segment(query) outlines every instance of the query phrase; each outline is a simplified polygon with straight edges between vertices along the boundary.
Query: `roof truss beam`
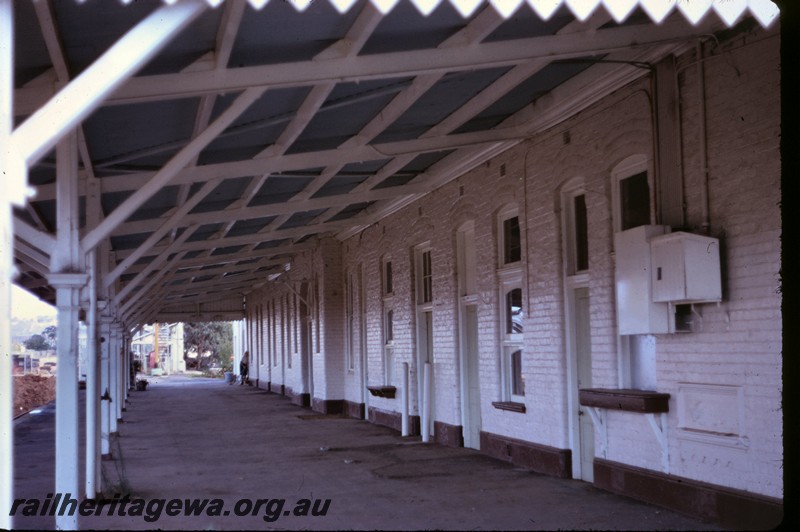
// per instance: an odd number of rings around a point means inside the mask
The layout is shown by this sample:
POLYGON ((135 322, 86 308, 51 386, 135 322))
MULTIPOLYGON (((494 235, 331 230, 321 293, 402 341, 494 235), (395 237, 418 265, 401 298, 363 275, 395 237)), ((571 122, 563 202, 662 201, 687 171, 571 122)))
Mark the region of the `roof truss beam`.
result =
MULTIPOLYGON (((315 242, 313 240, 299 244, 295 244, 260 250, 249 251, 244 253, 240 252, 229 254, 214 255, 189 259, 184 259, 176 265, 176 269, 195 268, 206 266, 216 267, 248 260, 264 258, 271 258, 281 255, 292 255, 315 248, 315 242)), ((134 265, 125 273, 137 273, 143 270, 147 266, 143 265, 134 265)))
POLYGON ((152 13, 120 39, 106 52, 76 78, 46 102, 38 101, 34 108, 35 112, 12 133, 11 141, 16 150, 29 167, 34 164, 53 147, 64 134, 74 128, 135 72, 159 51, 168 41, 208 7, 203 0, 188 0, 161 7, 152 13))
MULTIPOLYGON (((444 77, 444 72, 417 76, 410 85, 396 96, 392 100, 381 112, 364 126, 358 133, 340 146, 344 148, 364 146, 398 119, 418 100, 440 80, 444 77)), ((495 10, 488 6, 464 28, 443 42, 438 48, 447 48, 451 47, 478 44, 503 22, 502 18, 498 16, 495 10)), ((340 163, 328 166, 324 170, 321 175, 314 179, 295 199, 302 200, 308 199, 321 188, 346 165, 340 163)), ((280 216, 275 222, 276 227, 288 219, 288 214, 280 216)), ((318 216, 317 220, 322 221, 327 215, 323 213, 318 216)), ((405 156, 409 161, 412 156, 405 156)), ((358 190, 367 190, 363 187, 358 190)))
MULTIPOLYGON (((226 2, 216 39, 216 48, 214 60, 214 68, 218 71, 226 68, 228 64, 240 23, 242 19, 246 6, 244 2, 226 2)), ((193 139, 200 135, 208 126, 217 96, 213 94, 206 94, 201 99, 199 104, 192 136, 193 139)), ((187 200, 190 186, 182 184, 178 196, 178 205, 182 205, 187 200)), ((188 166, 195 166, 199 156, 199 152, 189 161, 188 166)), ((173 229, 171 237, 175 238, 175 233, 173 229)))
POLYGON ((105 238, 109 236, 114 229, 131 215, 150 198, 173 180, 186 165, 207 145, 255 101, 263 94, 265 88, 253 88, 245 91, 210 125, 198 136, 177 153, 172 159, 143 186, 137 190, 111 213, 98 225, 87 233, 83 238, 81 244, 86 251, 93 249, 105 238))
POLYGON ((113 300, 114 305, 119 305, 130 292, 138 285, 146 279, 148 274, 154 270, 167 260, 171 254, 175 253, 177 248, 196 230, 197 226, 191 226, 182 233, 179 238, 173 242, 141 272, 132 280, 126 284, 124 288, 116 294, 113 300))
MULTIPOLYGON (((634 80, 642 76, 642 70, 632 64, 650 64, 671 53, 678 53, 685 44, 674 43, 652 47, 644 50, 626 50, 609 56, 620 64, 612 66, 604 65, 593 66, 554 89, 548 94, 508 119, 499 126, 515 127, 524 123, 531 133, 544 130, 555 125, 565 118, 583 110, 634 80)), ((442 159, 417 178, 433 187, 441 185, 513 146, 515 142, 510 140, 496 145, 477 146, 457 151, 442 159)), ((343 239, 353 235, 418 198, 419 193, 388 200, 375 206, 372 213, 360 215, 352 219, 354 226, 336 236, 343 239)))
MULTIPOLYGON (((280 88, 313 85, 327 81, 344 82, 400 77, 408 77, 437 72, 451 72, 508 66, 537 58, 553 60, 604 54, 623 49, 675 41, 705 35, 701 24, 696 27, 679 18, 659 25, 628 26, 564 35, 549 36, 484 43, 479 46, 463 45, 440 49, 397 52, 229 69, 219 72, 185 72, 132 78, 107 99, 107 104, 124 104, 148 101, 182 98, 239 91, 252 87, 280 88)), ((28 96, 23 88, 16 91, 15 104, 18 110, 37 109, 41 102, 28 96)))
MULTIPOLYGON (((273 241, 299 237, 309 233, 330 233, 343 230, 351 225, 351 220, 341 220, 343 221, 329 222, 273 231, 263 234, 259 233, 235 237, 218 238, 207 240, 199 240, 184 243, 177 249, 172 252, 205 250, 222 247, 256 244, 273 241)), ((287 253, 286 249, 295 249, 294 246, 299 246, 303 244, 293 244, 292 246, 267 248, 273 251, 275 255, 287 253)), ((160 253, 168 247, 164 244, 152 247, 152 253, 160 253)), ((127 257, 127 251, 119 251, 117 257, 127 257)))
POLYGON ((102 281, 104 286, 108 287, 130 266, 147 252, 172 230, 177 228, 178 223, 182 221, 187 213, 188 213, 204 198, 215 189, 221 180, 217 179, 213 179, 205 183, 202 188, 195 193, 191 199, 179 203, 180 207, 150 235, 144 243, 137 247, 135 251, 116 266, 113 270, 103 277, 102 281))

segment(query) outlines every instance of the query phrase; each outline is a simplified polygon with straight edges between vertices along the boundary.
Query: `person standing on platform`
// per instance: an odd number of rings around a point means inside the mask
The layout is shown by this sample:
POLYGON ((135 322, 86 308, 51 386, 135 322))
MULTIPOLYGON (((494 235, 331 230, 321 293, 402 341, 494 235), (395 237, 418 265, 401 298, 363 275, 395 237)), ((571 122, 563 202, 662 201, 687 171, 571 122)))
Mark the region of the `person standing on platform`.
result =
POLYGON ((240 376, 241 380, 240 384, 243 385, 248 382, 249 370, 249 351, 245 351, 240 362, 240 376))

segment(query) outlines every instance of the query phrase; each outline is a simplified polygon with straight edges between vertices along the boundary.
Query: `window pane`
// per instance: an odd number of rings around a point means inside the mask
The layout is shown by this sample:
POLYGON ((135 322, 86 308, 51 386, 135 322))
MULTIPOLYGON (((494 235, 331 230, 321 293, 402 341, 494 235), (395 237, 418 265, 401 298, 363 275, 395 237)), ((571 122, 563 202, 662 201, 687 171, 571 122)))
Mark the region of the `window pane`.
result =
POLYGON ((421 262, 422 260, 422 299, 421 303, 427 303, 432 302, 432 276, 431 253, 429 250, 422 253, 421 262))
POLYGON ((575 246, 575 272, 583 271, 588 269, 588 238, 587 215, 585 195, 581 194, 574 198, 575 246))
POLYGON ((511 355, 510 366, 511 364, 511 383, 512 387, 511 391, 512 395, 524 396, 524 381, 522 375, 522 350, 516 350, 511 355))
POLYGON ((394 378, 394 348, 385 348, 385 366, 384 371, 385 375, 384 384, 388 386, 388 385, 392 385, 394 378))
POLYGON ((384 278, 385 286, 385 293, 388 294, 394 293, 393 292, 392 263, 388 260, 385 264, 385 280, 384 278))
POLYGON ((522 306, 522 292, 521 288, 516 288, 506 293, 506 334, 518 334, 523 333, 523 324, 524 314, 522 306))
POLYGON ((518 217, 513 217, 503 221, 504 264, 510 264, 521 260, 521 244, 519 220, 518 217))
POLYGON ((625 230, 650 223, 650 194, 646 171, 620 181, 621 230, 625 230))
POLYGON ((386 319, 385 334, 387 343, 393 341, 393 310, 388 310, 386 313, 386 319))

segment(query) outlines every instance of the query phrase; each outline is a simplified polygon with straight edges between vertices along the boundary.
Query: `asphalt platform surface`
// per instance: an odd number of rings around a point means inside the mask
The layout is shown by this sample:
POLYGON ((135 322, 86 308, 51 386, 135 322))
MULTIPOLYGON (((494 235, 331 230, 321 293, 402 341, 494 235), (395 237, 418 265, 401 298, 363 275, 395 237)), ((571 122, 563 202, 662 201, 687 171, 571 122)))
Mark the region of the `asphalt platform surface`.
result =
MULTIPOLYGON (((251 387, 227 384, 219 379, 183 376, 153 377, 146 391, 132 391, 117 435, 111 441, 111 459, 102 461, 105 503, 102 507, 86 505, 78 523, 80 529, 142 530, 264 530, 283 529, 306 530, 360 529, 413 530, 717 530, 715 525, 600 490, 587 483, 543 476, 468 449, 421 443, 418 437, 403 438, 395 431, 360 420, 321 414, 292 404, 288 398, 251 387)), ((18 506, 12 526, 24 529, 55 529, 54 516, 22 515, 25 509, 34 514, 32 499, 39 499, 39 514, 49 494, 54 493, 55 408, 53 404, 15 420, 15 499, 27 499, 18 506)))

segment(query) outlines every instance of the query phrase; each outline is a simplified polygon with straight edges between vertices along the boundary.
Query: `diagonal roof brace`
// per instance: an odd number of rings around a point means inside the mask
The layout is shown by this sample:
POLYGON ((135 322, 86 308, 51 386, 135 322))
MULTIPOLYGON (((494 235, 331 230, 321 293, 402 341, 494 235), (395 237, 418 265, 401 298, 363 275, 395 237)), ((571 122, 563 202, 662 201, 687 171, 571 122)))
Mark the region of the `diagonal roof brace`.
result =
POLYGON ((86 234, 82 240, 82 245, 87 251, 97 246, 104 238, 108 237, 115 228, 132 214, 151 197, 172 181, 198 153, 231 124, 243 112, 265 92, 266 88, 252 88, 245 91, 210 125, 199 135, 180 151, 145 185, 128 198, 98 225, 86 234))
POLYGON ((173 37, 208 7, 202 0, 186 0, 179 3, 162 7, 147 17, 118 41, 89 67, 40 108, 13 132, 10 140, 30 168, 56 144, 58 140, 90 114, 110 94, 160 50, 173 37))
MULTIPOLYGON (((208 71, 174 73, 131 78, 107 99, 105 104, 110 105, 174 99, 240 91, 250 87, 264 86, 272 89, 315 85, 324 82, 354 82, 378 79, 405 77, 438 72, 459 72, 513 65, 539 58, 551 60, 573 58, 596 54, 604 54, 623 49, 691 39, 709 33, 702 25, 692 26, 680 19, 655 26, 642 27, 637 25, 557 35, 489 42, 484 42, 479 46, 463 44, 446 48, 428 49, 312 60, 208 71)), ((37 109, 41 104, 42 88, 20 88, 15 93, 15 113, 37 109)))

